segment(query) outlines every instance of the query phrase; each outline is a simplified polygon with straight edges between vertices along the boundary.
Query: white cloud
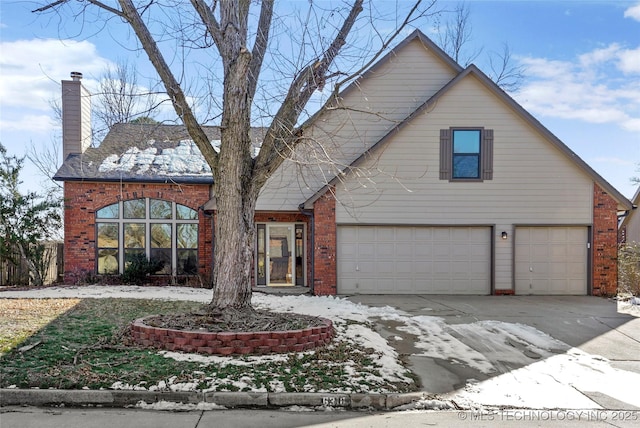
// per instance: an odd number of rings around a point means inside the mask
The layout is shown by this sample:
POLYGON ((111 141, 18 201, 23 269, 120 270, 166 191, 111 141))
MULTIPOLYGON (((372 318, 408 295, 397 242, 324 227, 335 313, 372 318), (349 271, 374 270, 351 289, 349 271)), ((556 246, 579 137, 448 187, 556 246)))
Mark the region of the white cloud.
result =
POLYGON ((54 128, 59 127, 50 115, 31 115, 27 114, 17 119, 7 120, 4 119, 0 120, 0 128, 4 131, 15 131, 28 130, 32 133, 50 133, 54 128))
POLYGON ((626 74, 631 74, 633 73, 640 74, 640 46, 636 50, 624 50, 619 53, 619 63, 618 65, 621 71, 622 71, 626 74))
POLYGON ((627 18, 627 17, 640 21, 640 3, 635 5, 628 8, 624 13, 624 17, 627 18))
POLYGON ((110 62, 98 54, 95 45, 87 41, 65 41, 57 39, 32 39, 7 42, 0 42, 0 50, 3 54, 0 63, 2 78, 0 82, 0 96, 4 109, 10 108, 28 108, 42 112, 50 112, 49 100, 58 96, 60 80, 69 79, 70 71, 79 71, 84 73, 85 79, 89 76, 99 74, 110 62))
POLYGON ((527 81, 515 96, 524 107, 533 113, 545 116, 580 120, 591 123, 611 123, 629 131, 640 131, 640 49, 626 49, 615 43, 606 47, 587 52, 579 56, 573 61, 562 61, 528 57, 518 59, 526 69, 527 81))

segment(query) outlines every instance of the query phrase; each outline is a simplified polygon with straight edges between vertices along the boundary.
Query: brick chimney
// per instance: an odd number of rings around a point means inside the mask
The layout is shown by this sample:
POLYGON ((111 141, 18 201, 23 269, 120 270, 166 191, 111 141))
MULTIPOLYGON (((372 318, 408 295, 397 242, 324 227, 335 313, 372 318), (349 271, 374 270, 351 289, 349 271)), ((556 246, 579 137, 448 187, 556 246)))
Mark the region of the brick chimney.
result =
POLYGON ((72 154, 81 154, 90 146, 92 134, 91 125, 91 105, 90 94, 86 88, 81 84, 82 73, 78 72, 71 72, 70 76, 72 80, 62 80, 62 89, 63 153, 63 160, 72 154))

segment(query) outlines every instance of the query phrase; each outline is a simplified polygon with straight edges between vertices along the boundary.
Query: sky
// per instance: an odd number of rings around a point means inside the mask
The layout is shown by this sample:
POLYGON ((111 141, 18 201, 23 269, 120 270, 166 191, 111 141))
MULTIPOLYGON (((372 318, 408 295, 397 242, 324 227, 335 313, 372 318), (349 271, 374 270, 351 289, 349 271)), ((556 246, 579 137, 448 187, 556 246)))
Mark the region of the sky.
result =
MULTIPOLYGON (((525 78, 519 90, 510 95, 628 199, 633 196, 637 188, 630 178, 640 176, 640 1, 634 0, 536 0, 532 1, 504 0, 468 0, 472 38, 468 45, 468 52, 481 52, 474 62, 488 73, 487 54, 501 50, 504 43, 508 44, 514 65, 523 66, 525 78)), ((120 27, 111 20, 105 27, 94 20, 61 23, 57 16, 30 13, 40 3, 30 0, 0 0, 0 141, 11 155, 23 156, 30 146, 38 150, 58 144, 61 131, 49 102, 60 97, 60 80, 68 80, 70 71, 81 71, 85 76, 83 82, 89 89, 95 88, 106 67, 124 59, 136 65, 141 75, 137 82, 143 84, 154 74, 148 60, 125 43, 115 43, 111 37, 120 27)), ((27 165, 22 177, 29 188, 37 189, 43 178, 33 166, 27 165)), ((421 22, 419 29, 437 42, 434 20, 421 22)), ((457 2, 439 1, 439 8, 451 10, 457 2)), ((394 6, 396 1, 377 0, 375 5, 394 6)), ((406 6, 407 1, 397 0, 406 6)))

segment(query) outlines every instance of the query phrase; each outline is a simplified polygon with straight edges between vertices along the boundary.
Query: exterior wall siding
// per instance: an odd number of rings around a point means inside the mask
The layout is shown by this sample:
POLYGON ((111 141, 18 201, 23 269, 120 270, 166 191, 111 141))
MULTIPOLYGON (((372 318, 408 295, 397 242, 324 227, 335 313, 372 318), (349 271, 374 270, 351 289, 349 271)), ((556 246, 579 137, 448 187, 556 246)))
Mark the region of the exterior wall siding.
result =
MULTIPOLYGON (((639 209, 636 208, 631 210, 623 219, 619 233, 619 243, 640 243, 640 214, 638 213, 639 209)), ((640 187, 636 192, 632 200, 633 200, 634 205, 640 205, 640 187)))
MULTIPOLYGON (((209 185, 154 184, 138 183, 64 182, 64 216, 65 228, 64 279, 66 283, 76 283, 84 281, 87 277, 95 274, 96 260, 95 212, 102 207, 123 200, 142 198, 154 198, 168 200, 199 210, 199 229, 198 272, 206 280, 210 275, 212 264, 212 220, 199 209, 209 200, 209 185)), ((170 276, 158 276, 153 278, 159 283, 167 283, 172 280, 170 276)))
POLYGON ((609 296, 616 294, 618 285, 617 258, 618 247, 617 238, 617 202, 595 183, 594 188, 593 222, 592 281, 592 295, 609 296))
POLYGON ((470 75, 453 88, 433 106, 401 129, 360 166, 357 174, 349 175, 336 186, 336 221, 340 224, 454 225, 494 225, 495 293, 510 293, 513 289, 513 232, 516 224, 543 225, 591 225, 593 213, 593 181, 582 170, 483 86, 474 76, 470 75), (480 127, 494 130, 493 152, 493 179, 480 182, 453 182, 439 179, 440 131, 452 127, 480 127), (505 242, 500 236, 503 230, 510 236, 505 242))
POLYGON ((297 148, 293 160, 286 160, 268 181, 257 203, 257 210, 296 210, 299 204, 307 199, 336 175, 338 169, 346 167, 399 122, 404 119, 455 76, 454 71, 436 57, 425 52, 426 48, 419 40, 415 40, 402 48, 398 54, 376 69, 345 94, 340 104, 345 108, 335 110, 318 119, 311 130, 306 134, 307 140, 297 148))

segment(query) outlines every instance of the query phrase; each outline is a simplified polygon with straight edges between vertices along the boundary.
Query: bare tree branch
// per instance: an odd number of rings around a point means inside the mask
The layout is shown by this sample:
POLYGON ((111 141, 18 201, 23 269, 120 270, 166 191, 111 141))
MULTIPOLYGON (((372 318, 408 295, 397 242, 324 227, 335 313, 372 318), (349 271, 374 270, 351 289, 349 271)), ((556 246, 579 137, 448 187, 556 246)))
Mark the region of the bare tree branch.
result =
POLYGON ((489 56, 489 64, 491 71, 491 77, 497 85, 507 92, 516 92, 521 86, 525 71, 524 67, 512 65, 510 49, 507 43, 503 43, 503 51, 499 54, 489 56))
POLYGON ((205 25, 209 33, 213 39, 216 46, 220 49, 219 47, 222 46, 223 41, 219 23, 217 21, 213 12, 217 3, 215 1, 213 6, 209 8, 204 0, 191 0, 191 2, 198 13, 202 21, 205 25))
POLYGON ((250 78, 248 91, 249 97, 253 99, 255 94, 262 65, 268 43, 273 13, 274 0, 265 0, 262 4, 260 16, 257 28, 256 38, 252 52, 252 56, 250 65, 249 80, 250 78))
POLYGON ((177 114, 182 120, 193 140, 211 167, 215 170, 218 162, 218 155, 210 143, 206 134, 195 117, 188 103, 180 85, 174 76, 169 66, 165 60, 155 41, 138 13, 131 0, 118 0, 123 10, 124 17, 133 29, 153 65, 156 69, 163 83, 177 114))
POLYGON ((315 90, 324 85, 327 71, 341 48, 346 42, 346 37, 354 24, 357 17, 363 9, 362 6, 363 0, 355 0, 347 17, 344 21, 342 27, 323 56, 303 69, 291 85, 289 91, 275 117, 268 131, 262 148, 256 160, 256 167, 254 171, 254 178, 260 187, 274 170, 282 163, 284 157, 288 156, 293 146, 292 141, 301 135, 293 133, 297 121, 301 111, 315 90))

